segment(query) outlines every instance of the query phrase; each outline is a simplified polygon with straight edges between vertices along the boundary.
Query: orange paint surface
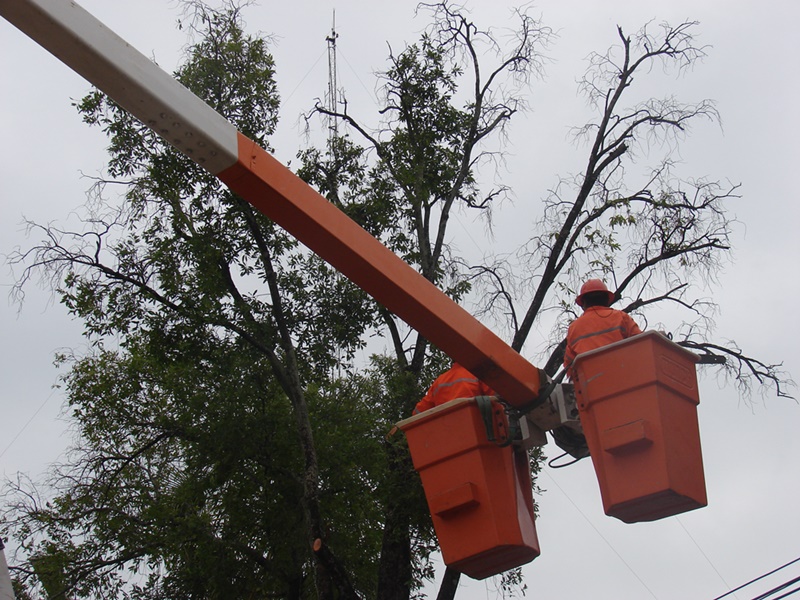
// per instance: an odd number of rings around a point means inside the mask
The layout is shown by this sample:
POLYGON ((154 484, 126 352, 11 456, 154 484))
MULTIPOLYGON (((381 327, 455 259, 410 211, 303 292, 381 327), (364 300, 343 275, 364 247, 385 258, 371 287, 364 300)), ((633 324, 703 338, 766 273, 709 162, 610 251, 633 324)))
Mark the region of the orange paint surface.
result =
MULTIPOLYGON (((398 423, 406 436, 414 465, 420 475, 445 564, 475 579, 483 579, 529 562, 540 554, 539 544, 534 521, 532 487, 526 451, 516 451, 510 446, 502 447, 488 440, 486 425, 475 399, 457 399, 398 423)), ((493 405, 493 433, 499 441, 508 430, 503 410, 495 401, 493 405)))
POLYGON ((580 417, 597 475, 606 514, 629 523, 655 520, 705 506, 707 501, 697 414, 699 399, 695 366, 696 356, 656 332, 645 333, 577 356, 575 364, 578 379, 576 387, 580 417))
POLYGON ((277 223, 447 354, 493 388, 512 406, 521 406, 535 399, 540 387, 540 371, 471 315, 254 142, 239 133, 239 160, 237 164, 219 173, 218 177, 231 189, 277 223))

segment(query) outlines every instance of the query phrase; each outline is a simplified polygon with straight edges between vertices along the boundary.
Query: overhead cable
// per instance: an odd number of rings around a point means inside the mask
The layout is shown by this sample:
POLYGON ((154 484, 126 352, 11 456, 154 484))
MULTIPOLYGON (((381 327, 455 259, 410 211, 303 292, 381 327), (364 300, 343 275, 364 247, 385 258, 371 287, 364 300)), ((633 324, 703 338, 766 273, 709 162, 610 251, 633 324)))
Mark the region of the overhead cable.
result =
POLYGON ((800 561, 800 557, 795 559, 771 571, 749 581, 713 599, 714 600, 719 600, 728 596, 752 584, 789 566, 799 561, 800 561))
POLYGON ((787 597, 792 595, 798 592, 800 592, 800 586, 799 586, 780 596, 774 598, 773 600, 780 600, 787 597))
POLYGON ((789 586, 795 583, 800 582, 800 575, 760 595, 753 598, 752 600, 766 600, 775 593, 783 590, 789 586))
POLYGON ((688 530, 680 519, 681 518, 676 517, 676 520, 681 527, 689 538, 717 575, 726 587, 730 587, 728 583, 714 564, 708 556, 688 530))
POLYGON ((640 576, 622 556, 606 537, 599 530, 566 492, 551 475, 547 471, 543 471, 556 486, 572 505, 583 518, 586 523, 591 527, 634 576, 653 598, 657 597, 640 576))

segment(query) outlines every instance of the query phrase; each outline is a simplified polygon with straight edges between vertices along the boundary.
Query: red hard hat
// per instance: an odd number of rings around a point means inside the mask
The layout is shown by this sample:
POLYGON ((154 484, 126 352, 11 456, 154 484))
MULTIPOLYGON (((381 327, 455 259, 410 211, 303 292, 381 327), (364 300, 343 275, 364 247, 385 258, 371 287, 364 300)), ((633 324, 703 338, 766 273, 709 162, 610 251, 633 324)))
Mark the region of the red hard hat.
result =
POLYGON ((599 279, 588 279, 582 286, 579 294, 576 299, 576 303, 583 308, 583 298, 586 294, 598 292, 603 292, 607 294, 608 300, 606 306, 610 305, 614 298, 614 294, 608 289, 603 281, 599 279))

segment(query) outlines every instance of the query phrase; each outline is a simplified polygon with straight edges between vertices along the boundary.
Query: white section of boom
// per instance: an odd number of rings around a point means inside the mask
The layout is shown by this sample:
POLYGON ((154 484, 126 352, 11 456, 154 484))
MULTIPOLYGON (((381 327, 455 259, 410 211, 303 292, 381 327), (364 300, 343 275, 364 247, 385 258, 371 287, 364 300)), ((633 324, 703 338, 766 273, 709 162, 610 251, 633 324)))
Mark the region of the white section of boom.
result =
POLYGON ((0 600, 15 600, 15 595, 13 591, 9 570, 5 559, 4 546, 2 539, 0 539, 0 600))
POLYGON ((110 97, 180 151, 215 175, 236 162, 238 157, 237 131, 234 126, 209 106, 77 4, 69 0, 0 0, 0 14, 19 29, 110 97))

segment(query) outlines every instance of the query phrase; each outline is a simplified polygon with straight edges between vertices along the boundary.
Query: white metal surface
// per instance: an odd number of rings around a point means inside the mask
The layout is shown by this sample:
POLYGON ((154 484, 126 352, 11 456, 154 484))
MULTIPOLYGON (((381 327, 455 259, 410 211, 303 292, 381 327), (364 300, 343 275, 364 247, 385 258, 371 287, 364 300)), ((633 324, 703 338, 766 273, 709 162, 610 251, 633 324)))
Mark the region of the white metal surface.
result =
POLYGON ((15 600, 15 595, 13 591, 10 575, 5 557, 3 540, 0 538, 0 600, 15 600))
POLYGON ((0 0, 0 14, 10 22, 102 91, 151 128, 161 137, 215 175, 236 162, 238 157, 237 134, 234 126, 154 63, 127 43, 76 3, 68 0, 0 0))

